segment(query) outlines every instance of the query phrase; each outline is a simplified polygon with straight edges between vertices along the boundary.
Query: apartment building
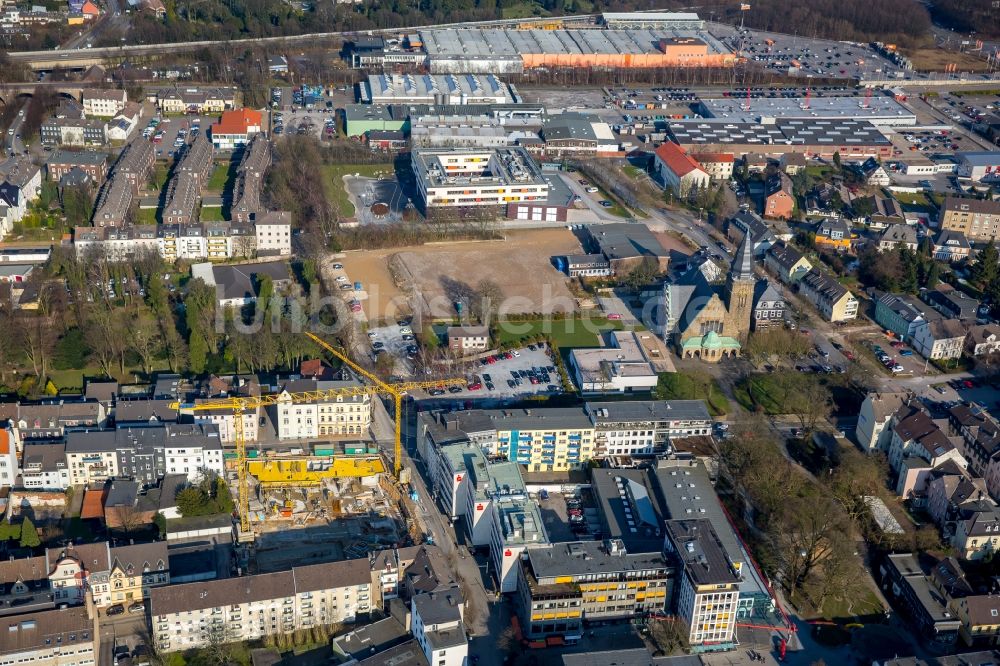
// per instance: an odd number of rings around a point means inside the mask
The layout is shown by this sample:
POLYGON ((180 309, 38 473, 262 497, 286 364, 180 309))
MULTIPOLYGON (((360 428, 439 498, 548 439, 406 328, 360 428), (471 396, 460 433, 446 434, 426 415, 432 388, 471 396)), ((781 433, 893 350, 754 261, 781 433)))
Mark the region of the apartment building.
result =
POLYGON ((82 102, 84 113, 87 117, 94 116, 111 118, 123 110, 128 100, 126 91, 114 89, 103 90, 99 89, 84 89, 82 95, 82 102))
POLYGON ((255 242, 255 252, 258 257, 291 256, 291 232, 292 224, 291 211, 267 211, 253 213, 249 224, 254 228, 255 242))
POLYGON ((825 319, 833 323, 855 319, 858 313, 858 300, 851 292, 832 277, 814 268, 805 275, 800 281, 800 293, 813 304, 825 319))
POLYGON ((120 546, 109 549, 111 562, 109 571, 99 577, 91 575, 89 582, 93 599, 96 606, 101 607, 114 604, 128 605, 148 599, 152 589, 170 584, 169 559, 165 540, 151 543, 120 546))
POLYGON ((993 242, 1000 239, 1000 202, 995 201, 953 197, 949 196, 942 205, 940 215, 940 229, 961 232, 968 239, 972 241, 988 241, 993 242))
POLYGON ((712 434, 712 420, 703 401, 699 400, 677 400, 670 401, 589 402, 584 405, 594 427, 594 444, 593 455, 598 458, 614 455, 652 455, 669 451, 671 439, 680 437, 707 436, 712 434))
POLYGON ((688 641, 694 652, 700 652, 732 649, 735 645, 735 625, 740 593, 738 587, 739 579, 710 521, 703 519, 671 520, 665 523, 666 535, 663 551, 678 569, 678 579, 675 585, 676 613, 689 627, 688 641))
POLYGON ((460 207, 494 205, 498 206, 515 202, 546 201, 550 188, 539 168, 525 150, 519 147, 504 147, 491 149, 416 149, 412 151, 412 164, 418 189, 427 207, 460 207))
POLYGON ((123 151, 113 167, 109 178, 99 193, 92 220, 95 227, 121 227, 129 220, 132 210, 132 205, 150 172, 155 159, 155 150, 152 143, 142 138, 129 144, 123 151))
POLYGON ((56 182, 75 168, 87 174, 94 182, 99 184, 103 182, 108 170, 108 155, 102 152, 90 151, 79 151, 55 150, 50 153, 45 163, 48 179, 56 182))
POLYGON ((45 146, 65 145, 70 146, 92 146, 103 145, 107 143, 107 124, 100 120, 94 119, 67 117, 51 117, 40 125, 40 141, 45 146))
POLYGON ((45 491, 64 491, 71 485, 69 471, 66 461, 65 448, 63 443, 39 443, 27 442, 23 445, 21 471, 23 487, 34 490, 45 491))
POLYGON ((153 638, 159 651, 171 652, 201 647, 219 642, 250 641, 318 626, 354 622, 358 614, 367 614, 371 609, 371 576, 367 558, 293 568, 289 571, 165 586, 151 590, 149 606, 153 638))
POLYGON ((470 326, 452 326, 447 328, 446 335, 449 349, 458 354, 465 354, 481 352, 488 349, 490 341, 489 328, 485 326, 470 326))
POLYGON ((127 261, 142 254, 160 252, 160 245, 156 225, 134 225, 122 226, 114 225, 105 227, 75 227, 73 234, 73 243, 77 257, 81 259, 99 253, 110 261, 127 261))
POLYGON ((18 453, 17 448, 17 439, 12 429, 8 426, 7 428, 0 428, 0 488, 13 486, 15 482, 21 473, 18 453))
POLYGON ((428 664, 434 664, 438 666, 465 666, 468 662, 468 646, 463 619, 464 602, 460 588, 456 586, 446 591, 425 593, 414 596, 411 601, 411 630, 417 643, 422 649, 428 664))
POLYGON ((181 225, 186 226, 196 222, 200 208, 200 195, 201 185, 195 173, 179 172, 171 179, 167 194, 167 199, 161 216, 165 225, 181 225))
POLYGON ((184 474, 193 482, 199 480, 204 469, 222 476, 224 472, 221 440, 217 427, 207 424, 170 424, 168 425, 132 428, 123 426, 115 430, 91 431, 75 431, 67 434, 65 449, 72 484, 88 484, 118 477, 129 478, 150 486, 167 474, 184 474))
POLYGON ((792 246, 782 243, 770 247, 765 257, 765 267, 779 277, 781 282, 787 285, 793 285, 812 270, 813 266, 808 259, 792 246))
POLYGON ((887 597, 894 602, 916 629, 918 634, 935 650, 949 650, 957 643, 961 622, 959 618, 949 607, 947 596, 935 589, 931 579, 920 565, 916 555, 909 553, 888 554, 879 567, 880 578, 887 597))
POLYGON ((582 638, 583 622, 613 621, 665 612, 673 591, 674 570, 659 553, 629 554, 621 540, 562 543, 528 549, 519 569, 517 608, 525 638, 540 639, 558 635, 571 640, 582 638))
POLYGON ((898 392, 872 392, 867 395, 859 410, 855 434, 858 442, 864 450, 872 450, 887 451, 891 440, 891 424, 894 416, 904 404, 908 401, 909 397, 906 393, 898 392))
POLYGON ((251 140, 243 152, 236 174, 230 209, 230 216, 232 220, 240 222, 247 222, 254 216, 264 211, 261 202, 261 194, 264 176, 271 163, 272 158, 270 141, 263 135, 256 135, 251 140))
POLYGON ((47 399, 39 401, 20 401, 16 407, 16 416, 12 423, 18 440, 49 440, 62 437, 68 430, 103 427, 107 416, 104 406, 96 400, 66 400, 47 399))
POLYGON ((911 341, 918 328, 925 323, 941 319, 941 315, 924 303, 912 296, 884 293, 876 303, 875 320, 879 326, 895 334, 903 341, 911 341))
POLYGON ((504 593, 517 591, 519 564, 522 553, 532 547, 548 545, 549 541, 538 505, 534 501, 527 499, 509 499, 502 502, 495 502, 491 505, 492 513, 490 545, 490 556, 494 574, 499 582, 499 590, 504 593))
POLYGON ((765 185, 764 216, 773 219, 790 219, 794 211, 795 203, 791 179, 788 175, 782 172, 778 172, 767 179, 765 185))
POLYGON ((968 465, 969 472, 984 479, 987 491, 994 498, 1000 498, 1000 422, 988 411, 980 405, 959 404, 950 409, 948 417, 949 433, 959 436, 958 445, 961 453, 968 465))
POLYGON ((64 548, 47 548, 45 554, 50 589, 56 602, 72 605, 81 605, 87 602, 87 593, 91 588, 91 579, 100 580, 110 572, 111 563, 109 543, 105 542, 76 544, 68 543, 64 548))
POLYGON ((726 181, 732 178, 735 161, 735 156, 731 153, 713 153, 695 152, 690 155, 713 180, 726 181))
POLYGON ((967 467, 967 462, 959 450, 935 420, 918 406, 903 405, 893 417, 888 453, 889 466, 896 476, 896 494, 905 499, 917 495, 924 495, 929 477, 929 471, 947 460, 951 460, 961 467, 967 467))
POLYGON ((926 358, 931 359, 953 359, 962 356, 969 327, 965 322, 955 319, 938 319, 922 322, 915 331, 912 342, 914 350, 926 358))
POLYGON ((288 381, 284 384, 278 398, 276 423, 279 439, 310 439, 332 437, 360 437, 365 435, 371 422, 371 396, 367 394, 337 397, 309 403, 293 403, 287 396, 291 393, 360 387, 357 381, 332 381, 304 379, 288 381))
POLYGON ((7 623, 8 628, 0 636, 0 664, 7 666, 30 663, 34 666, 96 666, 98 659, 99 636, 94 633, 98 626, 86 609, 77 607, 39 611, 10 618, 7 623))
POLYGON ((236 103, 236 88, 224 87, 213 87, 211 88, 180 88, 159 92, 157 96, 157 104, 162 112, 168 114, 192 113, 203 114, 220 114, 225 110, 234 108, 236 103))

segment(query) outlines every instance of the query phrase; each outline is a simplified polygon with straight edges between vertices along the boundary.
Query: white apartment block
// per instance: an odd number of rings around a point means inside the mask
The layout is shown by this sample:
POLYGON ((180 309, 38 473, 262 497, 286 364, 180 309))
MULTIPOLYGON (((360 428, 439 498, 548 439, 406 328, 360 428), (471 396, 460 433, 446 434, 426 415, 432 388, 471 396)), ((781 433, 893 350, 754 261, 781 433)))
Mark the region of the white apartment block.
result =
POLYGON ((286 211, 273 211, 262 214, 255 215, 253 221, 256 239, 256 252, 258 256, 287 256, 291 254, 291 213, 286 211))
POLYGON ((690 520, 671 520, 666 522, 665 552, 672 557, 683 571, 678 582, 677 614, 689 627, 689 644, 697 651, 702 646, 711 646, 715 649, 723 649, 734 643, 740 579, 710 521, 705 519, 690 520))
POLYGON ((594 425, 594 456, 599 458, 611 455, 650 455, 669 451, 671 439, 698 436, 707 436, 712 434, 712 419, 703 400, 675 400, 668 401, 588 402, 585 407, 594 425))
POLYGON ((371 421, 371 396, 367 394, 351 396, 339 396, 326 400, 309 403, 294 403, 287 397, 290 393, 328 390, 358 386, 358 382, 346 381, 297 380, 286 383, 279 397, 279 402, 276 408, 276 425, 279 439, 313 439, 321 437, 360 437, 366 434, 371 421))
POLYGON ((224 409, 200 411, 192 411, 194 423, 204 423, 213 424, 218 430, 221 442, 225 444, 233 444, 236 440, 236 432, 237 418, 242 420, 243 441, 248 442, 256 441, 259 436, 260 409, 256 408, 251 411, 242 414, 238 417, 230 409, 224 409))
POLYGON ((504 147, 491 149, 416 149, 412 151, 412 165, 418 187, 427 207, 499 206, 514 202, 547 201, 549 187, 539 168, 525 150, 519 147, 504 147))
POLYGON ((459 588, 455 587, 441 592, 433 592, 416 595, 411 599, 412 619, 411 629, 414 637, 423 650, 428 664, 440 666, 465 666, 468 655, 468 645, 463 622, 463 598, 459 588))
POLYGON ((0 666, 18 666, 26 664, 33 666, 93 666, 97 664, 99 636, 94 633, 98 626, 97 622, 88 615, 87 608, 75 607, 36 612, 7 618, 7 629, 0 634, 0 666))
POLYGON ((371 606, 372 582, 367 558, 324 564, 296 567, 289 571, 160 587, 150 590, 150 609, 153 640, 162 652, 173 652, 205 646, 220 641, 228 642, 257 640, 266 637, 321 625, 354 622, 357 615, 369 613, 371 606))
POLYGON ((127 101, 127 94, 125 90, 84 90, 82 95, 84 114, 88 117, 94 116, 103 117, 113 117, 123 110, 127 101))
POLYGON ((117 458, 116 451, 97 451, 75 452, 66 451, 66 463, 68 468, 70 485, 76 485, 96 483, 101 483, 118 476, 117 458))

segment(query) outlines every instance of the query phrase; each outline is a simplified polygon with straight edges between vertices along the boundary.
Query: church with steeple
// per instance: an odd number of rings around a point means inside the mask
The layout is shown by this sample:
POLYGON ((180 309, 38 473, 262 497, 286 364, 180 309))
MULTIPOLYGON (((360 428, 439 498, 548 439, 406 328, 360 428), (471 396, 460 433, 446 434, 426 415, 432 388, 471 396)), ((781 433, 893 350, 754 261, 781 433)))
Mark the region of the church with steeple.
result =
POLYGON ((724 284, 711 284, 702 270, 695 266, 675 281, 665 285, 663 299, 664 337, 668 344, 672 344, 682 358, 696 358, 712 363, 739 356, 747 341, 753 314, 756 281, 752 243, 748 233, 744 238, 726 276, 724 284))

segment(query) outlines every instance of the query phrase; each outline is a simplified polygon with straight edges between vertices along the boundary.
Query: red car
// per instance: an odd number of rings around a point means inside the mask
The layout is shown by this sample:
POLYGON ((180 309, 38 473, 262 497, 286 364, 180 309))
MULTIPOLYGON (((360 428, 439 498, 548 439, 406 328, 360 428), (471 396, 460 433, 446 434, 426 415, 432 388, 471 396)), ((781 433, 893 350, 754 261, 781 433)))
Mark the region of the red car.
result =
POLYGON ((967 380, 963 380, 962 385, 967 389, 971 389, 975 386, 974 385, 971 381, 967 380))
POLYGON ((482 384, 477 382, 472 384, 467 385, 467 390, 470 391, 477 391, 482 389, 482 384))
POLYGON ((852 351, 846 351, 845 350, 844 355, 847 359, 852 361, 856 359, 852 351))
POLYGON ((503 354, 503 358, 506 360, 510 360, 513 359, 513 355, 509 352, 507 352, 503 354))

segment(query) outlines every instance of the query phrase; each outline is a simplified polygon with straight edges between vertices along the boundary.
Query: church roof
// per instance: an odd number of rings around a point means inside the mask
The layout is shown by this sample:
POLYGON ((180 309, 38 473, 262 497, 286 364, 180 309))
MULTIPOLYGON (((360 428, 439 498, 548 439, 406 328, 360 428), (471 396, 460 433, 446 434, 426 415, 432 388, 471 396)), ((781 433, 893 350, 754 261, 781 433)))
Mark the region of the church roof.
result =
POLYGON ((731 267, 730 276, 733 280, 742 281, 754 280, 753 244, 749 234, 745 234, 731 267))
POLYGON ((697 350, 704 349, 741 349, 741 344, 737 339, 729 336, 721 336, 714 331, 713 330, 701 337, 693 337, 686 340, 680 345, 684 350, 693 349, 697 350))

